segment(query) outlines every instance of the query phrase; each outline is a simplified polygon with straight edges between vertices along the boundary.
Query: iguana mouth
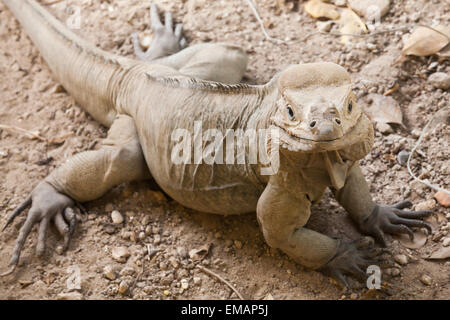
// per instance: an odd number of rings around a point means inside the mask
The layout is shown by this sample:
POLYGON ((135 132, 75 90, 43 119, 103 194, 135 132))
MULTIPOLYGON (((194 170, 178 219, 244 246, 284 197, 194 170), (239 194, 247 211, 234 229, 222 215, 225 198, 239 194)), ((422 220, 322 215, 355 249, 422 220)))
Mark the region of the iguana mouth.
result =
POLYGON ((307 152, 325 150, 338 150, 354 143, 361 139, 367 131, 367 127, 371 121, 362 116, 362 113, 354 125, 344 134, 334 139, 314 140, 293 135, 284 128, 274 123, 271 124, 279 129, 282 134, 280 134, 280 147, 296 151, 303 151, 307 152), (282 140, 281 135, 285 135, 292 141, 292 145, 290 145, 287 139, 282 140))

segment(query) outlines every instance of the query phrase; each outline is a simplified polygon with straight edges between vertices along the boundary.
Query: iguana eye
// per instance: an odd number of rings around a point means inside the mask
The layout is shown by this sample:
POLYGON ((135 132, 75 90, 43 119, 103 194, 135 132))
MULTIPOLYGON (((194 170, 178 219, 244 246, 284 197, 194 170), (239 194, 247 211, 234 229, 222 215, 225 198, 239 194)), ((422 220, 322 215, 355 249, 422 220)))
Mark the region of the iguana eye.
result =
POLYGON ((351 99, 348 104, 348 107, 347 107, 349 115, 351 113, 353 108, 353 103, 351 99))
POLYGON ((291 119, 289 120, 294 120, 295 118, 294 113, 291 107, 289 106, 287 106, 286 109, 288 116, 291 119))

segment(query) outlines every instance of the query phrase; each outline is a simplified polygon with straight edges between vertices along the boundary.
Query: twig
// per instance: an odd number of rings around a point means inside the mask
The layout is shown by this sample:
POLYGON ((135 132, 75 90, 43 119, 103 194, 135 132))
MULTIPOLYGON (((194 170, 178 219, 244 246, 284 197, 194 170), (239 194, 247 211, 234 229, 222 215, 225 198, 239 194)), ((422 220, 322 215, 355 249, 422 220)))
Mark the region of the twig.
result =
POLYGON ((197 268, 206 273, 216 278, 225 284, 232 290, 234 291, 239 298, 239 299, 244 300, 245 300, 243 297, 232 284, 223 278, 219 275, 207 268, 199 265, 197 265, 197 268))
POLYGON ((286 43, 285 41, 275 38, 271 37, 268 33, 264 25, 264 23, 259 14, 252 0, 245 0, 251 9, 255 17, 259 23, 263 33, 265 36, 267 40, 272 41, 278 43, 286 43))
POLYGON ((4 125, 0 124, 0 129, 3 129, 13 131, 24 134, 26 136, 29 138, 34 139, 32 138, 37 139, 45 142, 49 141, 47 139, 35 133, 24 129, 19 127, 14 126, 4 125))
POLYGON ((449 191, 438 186, 432 184, 420 179, 412 173, 412 171, 410 167, 410 161, 415 151, 422 141, 423 138, 427 132, 430 125, 439 113, 443 111, 444 110, 449 108, 449 106, 447 106, 435 113, 431 119, 428 122, 424 128, 416 144, 412 150, 408 158, 407 164, 407 168, 409 173, 414 179, 414 180, 418 181, 435 190, 443 192, 450 195, 450 191, 449 191))

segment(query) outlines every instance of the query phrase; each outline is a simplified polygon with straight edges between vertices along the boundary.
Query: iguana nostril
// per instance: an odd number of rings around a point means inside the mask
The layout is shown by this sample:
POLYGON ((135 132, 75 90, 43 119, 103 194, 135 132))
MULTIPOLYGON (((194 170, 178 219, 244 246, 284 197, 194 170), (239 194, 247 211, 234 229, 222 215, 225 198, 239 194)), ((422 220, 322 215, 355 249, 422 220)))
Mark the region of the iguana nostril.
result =
POLYGON ((341 124, 341 120, 337 118, 335 118, 335 122, 339 125, 341 124))
POLYGON ((313 128, 315 127, 317 122, 315 120, 311 122, 310 123, 310 127, 313 128))

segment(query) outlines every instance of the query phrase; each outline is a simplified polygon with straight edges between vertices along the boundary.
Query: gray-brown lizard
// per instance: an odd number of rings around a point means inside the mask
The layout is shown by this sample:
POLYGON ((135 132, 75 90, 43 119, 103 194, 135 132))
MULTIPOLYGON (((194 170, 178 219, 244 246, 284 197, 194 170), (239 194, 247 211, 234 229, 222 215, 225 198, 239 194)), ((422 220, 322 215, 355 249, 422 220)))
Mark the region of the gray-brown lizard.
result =
MULTIPOLYGON (((373 202, 358 163, 371 149, 373 141, 372 125, 359 106, 352 91, 349 74, 339 65, 324 62, 290 66, 264 85, 228 84, 240 82, 246 68, 248 58, 241 48, 224 44, 201 44, 181 50, 184 44, 181 25, 173 31, 171 15, 166 15, 165 26, 160 21, 154 4, 150 9, 155 38, 147 54, 136 47, 138 56, 146 61, 138 61, 104 52, 79 38, 33 0, 3 0, 20 22, 43 56, 56 78, 84 109, 110 130, 100 149, 76 155, 38 184, 24 203, 11 214, 5 227, 25 208, 31 205, 26 221, 21 228, 10 262, 12 272, 17 265, 22 247, 34 224, 39 223, 37 254, 44 253, 47 229, 51 221, 65 237, 65 247, 69 242, 74 220, 74 201, 84 202, 98 198, 114 186, 127 181, 153 178, 166 193, 183 205, 202 211, 220 214, 237 214, 256 211, 264 237, 270 246, 279 248, 298 262, 310 268, 319 269, 346 284, 344 273, 364 278, 364 269, 370 264, 376 263, 381 250, 373 248, 370 242, 358 241, 349 243, 334 239, 306 228, 311 205, 319 201, 327 187, 331 188, 340 204, 348 211, 363 233, 372 235, 385 246, 384 233, 412 233, 410 227, 431 227, 420 219, 430 213, 426 211, 411 212, 404 209, 412 205, 408 200, 393 206, 378 205, 373 202), (279 169, 272 175, 261 175, 263 164, 246 162, 242 164, 174 163, 172 153, 178 142, 171 139, 173 132, 181 128, 192 134, 195 130, 194 120, 200 121, 203 129, 215 129, 224 134, 227 129, 242 130, 278 128, 279 139, 264 139, 268 150, 279 144, 279 169)), ((247 145, 245 157, 247 161, 250 146, 247 145)), ((206 147, 206 142, 200 139, 201 147, 206 147)))

